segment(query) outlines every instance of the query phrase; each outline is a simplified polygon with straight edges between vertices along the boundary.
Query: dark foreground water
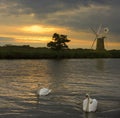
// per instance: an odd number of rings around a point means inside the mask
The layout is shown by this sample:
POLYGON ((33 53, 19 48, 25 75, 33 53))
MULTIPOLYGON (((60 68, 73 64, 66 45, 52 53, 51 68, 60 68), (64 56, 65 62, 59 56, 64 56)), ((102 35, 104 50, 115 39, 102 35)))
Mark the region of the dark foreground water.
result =
POLYGON ((0 60, 0 118, 120 118, 120 59, 66 59, 64 60, 0 60), (86 93, 89 93, 92 97, 97 99, 99 104, 98 105, 98 111, 95 113, 91 113, 87 114, 82 111, 82 102, 86 93), (37 83, 41 83, 41 87, 49 87, 53 91, 47 96, 45 96, 38 99, 36 95, 37 87, 37 83))

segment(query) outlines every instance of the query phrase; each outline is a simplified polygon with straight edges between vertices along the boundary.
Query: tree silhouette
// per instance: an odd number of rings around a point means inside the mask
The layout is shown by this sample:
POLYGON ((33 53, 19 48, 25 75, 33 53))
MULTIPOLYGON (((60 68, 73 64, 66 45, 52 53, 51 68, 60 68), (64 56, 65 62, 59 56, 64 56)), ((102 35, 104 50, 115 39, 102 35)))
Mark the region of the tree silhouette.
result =
POLYGON ((59 50, 64 49, 68 49, 68 45, 67 47, 66 43, 71 41, 67 39, 67 35, 64 35, 60 34, 62 35, 55 33, 54 33, 52 37, 52 40, 54 41, 51 41, 46 45, 52 49, 59 50))

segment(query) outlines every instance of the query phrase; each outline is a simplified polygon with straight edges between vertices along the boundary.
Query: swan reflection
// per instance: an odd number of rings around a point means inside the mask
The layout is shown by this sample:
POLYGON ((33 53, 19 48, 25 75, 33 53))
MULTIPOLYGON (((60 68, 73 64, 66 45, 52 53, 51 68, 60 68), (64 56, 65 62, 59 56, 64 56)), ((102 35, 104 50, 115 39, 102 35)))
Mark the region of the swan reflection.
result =
POLYGON ((87 112, 86 114, 86 112, 83 114, 83 118, 97 118, 96 113, 89 113, 87 112))

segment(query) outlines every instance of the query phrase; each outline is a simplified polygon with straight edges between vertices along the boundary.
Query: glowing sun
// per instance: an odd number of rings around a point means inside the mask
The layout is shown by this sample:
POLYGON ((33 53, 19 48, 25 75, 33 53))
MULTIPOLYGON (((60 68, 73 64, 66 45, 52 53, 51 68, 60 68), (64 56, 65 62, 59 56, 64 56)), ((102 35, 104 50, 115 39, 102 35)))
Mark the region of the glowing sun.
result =
POLYGON ((21 29, 26 32, 39 33, 47 32, 52 31, 55 29, 53 28, 49 28, 48 26, 48 28, 37 25, 34 25, 30 26, 26 26, 21 29))

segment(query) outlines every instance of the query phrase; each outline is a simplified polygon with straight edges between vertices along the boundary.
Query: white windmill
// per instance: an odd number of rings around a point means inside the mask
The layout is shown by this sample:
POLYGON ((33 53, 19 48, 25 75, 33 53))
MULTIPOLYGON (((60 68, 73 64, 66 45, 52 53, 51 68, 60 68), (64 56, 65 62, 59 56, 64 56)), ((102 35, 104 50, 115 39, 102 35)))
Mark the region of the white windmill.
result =
POLYGON ((93 47, 95 43, 96 42, 96 50, 98 50, 98 51, 104 51, 105 50, 104 40, 106 38, 106 36, 109 31, 109 29, 106 27, 105 28, 102 28, 102 25, 99 26, 98 30, 97 30, 97 32, 93 28, 90 29, 93 31, 93 33, 95 34, 95 38, 92 44, 92 43, 91 50, 93 47), (97 41, 97 42, 96 41, 97 41))

